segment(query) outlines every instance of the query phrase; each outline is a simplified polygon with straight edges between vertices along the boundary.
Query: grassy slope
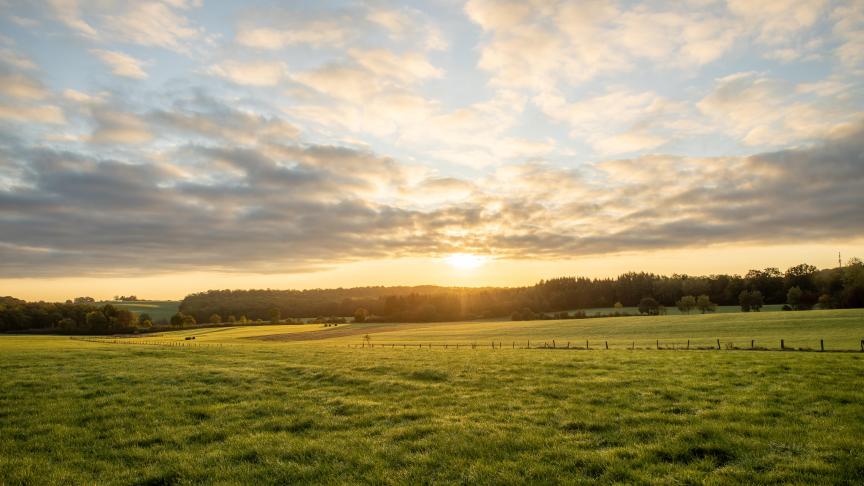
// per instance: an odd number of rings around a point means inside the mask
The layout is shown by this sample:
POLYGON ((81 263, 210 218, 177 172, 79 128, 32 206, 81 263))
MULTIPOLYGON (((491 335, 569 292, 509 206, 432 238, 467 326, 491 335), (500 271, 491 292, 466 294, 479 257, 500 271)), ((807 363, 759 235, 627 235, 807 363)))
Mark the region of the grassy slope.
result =
MULTIPOLYGON (((864 474, 864 388, 864 354, 627 351, 563 352, 536 350, 455 350, 346 349, 342 340, 284 344, 238 339, 263 330, 257 328, 198 330, 204 343, 220 334, 229 347, 196 349, 102 344, 45 336, 2 336, 0 344, 0 483, 115 483, 162 484, 218 481, 224 483, 355 482, 408 483, 439 481, 486 483, 617 481, 627 483, 828 483, 857 482, 864 474)), ((610 320, 620 332, 675 333, 688 329, 736 332, 756 326, 753 315, 739 314, 737 321, 721 315, 610 320)), ((835 327, 848 336, 864 331, 860 310, 821 313, 782 313, 791 323, 763 313, 764 326, 809 333, 835 327)), ((421 339, 434 329, 453 340, 484 337, 488 326, 462 323, 376 334, 421 339)), ((507 332, 540 333, 545 329, 582 334, 602 321, 505 323, 507 332)))
POLYGON ((820 339, 824 339, 826 349, 860 349, 860 340, 864 338, 864 309, 824 311, 705 314, 606 318, 571 320, 435 323, 377 324, 350 324, 327 328, 320 325, 283 325, 190 330, 167 334, 178 336, 197 335, 196 341, 250 344, 261 344, 258 340, 244 338, 285 333, 316 331, 327 332, 348 329, 358 329, 357 335, 325 341, 334 344, 360 343, 364 334, 369 334, 373 343, 488 343, 494 340, 509 345, 514 341, 523 346, 528 339, 534 343, 555 341, 564 345, 569 339, 575 345, 590 338, 593 347, 607 339, 612 347, 629 347, 634 339, 638 346, 650 346, 658 339, 666 343, 683 343, 690 338, 694 344, 713 344, 716 338, 741 346, 749 345, 751 339, 755 339, 758 346, 779 347, 779 340, 784 338, 787 346, 818 348, 820 339))
POLYGON ((168 319, 178 312, 180 301, 153 301, 131 302, 118 302, 110 301, 108 302, 100 302, 99 305, 109 303, 117 307, 121 307, 137 313, 147 313, 155 320, 168 319))

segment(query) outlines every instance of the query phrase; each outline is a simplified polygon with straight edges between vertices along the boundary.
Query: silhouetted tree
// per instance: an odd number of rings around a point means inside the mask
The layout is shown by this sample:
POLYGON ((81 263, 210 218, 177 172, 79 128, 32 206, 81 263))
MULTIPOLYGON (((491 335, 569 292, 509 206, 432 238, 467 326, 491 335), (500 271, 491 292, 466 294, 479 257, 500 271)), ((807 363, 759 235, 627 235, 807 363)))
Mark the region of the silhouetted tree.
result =
POLYGON ((658 302, 654 299, 650 297, 643 297, 639 302, 638 306, 638 310, 641 314, 656 315, 658 314, 659 306, 658 302))
POLYGON ((698 297, 696 301, 696 306, 703 314, 707 312, 712 312, 716 310, 716 304, 710 300, 709 296, 703 294, 698 297))
POLYGON ((683 296, 680 300, 679 299, 676 303, 677 308, 683 313, 689 314, 696 306, 696 299, 692 295, 683 296))

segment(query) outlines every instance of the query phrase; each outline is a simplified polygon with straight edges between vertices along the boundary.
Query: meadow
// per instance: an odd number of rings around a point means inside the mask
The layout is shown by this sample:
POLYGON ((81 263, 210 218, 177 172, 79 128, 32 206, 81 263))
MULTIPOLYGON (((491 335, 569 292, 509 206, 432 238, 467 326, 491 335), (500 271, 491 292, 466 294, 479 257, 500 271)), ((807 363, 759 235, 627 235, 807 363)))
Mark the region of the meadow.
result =
POLYGON ((709 350, 674 351, 649 349, 654 339, 706 341, 785 337, 790 342, 811 343, 821 337, 838 348, 854 348, 864 336, 864 310, 845 310, 488 323, 380 324, 264 326, 186 330, 121 340, 140 344, 114 344, 48 336, 0 336, 0 484, 204 484, 365 483, 408 484, 442 482, 492 484, 540 483, 705 484, 850 484, 864 478, 864 353, 709 350), (385 343, 440 343, 528 340, 608 340, 622 345, 593 350, 429 348, 386 347, 385 343), (189 343, 189 338, 212 347, 173 347, 154 343, 189 343), (351 348, 368 334, 375 347, 351 348), (645 342, 644 349, 626 350, 627 341, 645 342))
POLYGON ((116 307, 122 308, 140 314, 144 313, 149 314, 154 321, 169 320, 172 316, 178 312, 180 301, 138 301, 134 302, 120 301, 105 301, 98 304, 110 304, 116 307))

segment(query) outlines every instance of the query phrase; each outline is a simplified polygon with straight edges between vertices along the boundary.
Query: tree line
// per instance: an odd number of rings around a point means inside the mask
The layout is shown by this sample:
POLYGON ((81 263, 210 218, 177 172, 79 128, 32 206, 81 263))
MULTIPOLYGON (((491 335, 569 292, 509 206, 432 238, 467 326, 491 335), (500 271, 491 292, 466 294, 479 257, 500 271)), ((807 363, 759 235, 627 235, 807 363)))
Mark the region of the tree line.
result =
POLYGON ((153 325, 152 319, 145 313, 140 314, 110 304, 98 305, 85 298, 76 302, 68 301, 64 303, 38 302, 28 302, 11 297, 0 297, 0 331, 48 330, 73 334, 106 334, 130 332, 140 329, 150 329, 153 325))
POLYGON ((634 307, 646 314, 662 313, 664 308, 676 307, 683 312, 711 312, 718 306, 741 306, 742 311, 759 311, 763 305, 786 304, 791 309, 864 307, 864 266, 859 259, 851 259, 845 267, 820 270, 809 264, 796 265, 783 272, 776 268, 749 271, 745 275, 665 276, 642 272, 629 272, 614 278, 593 279, 582 277, 567 277, 544 280, 532 286, 509 288, 463 288, 430 286, 414 287, 366 287, 350 289, 276 290, 214 290, 189 295, 181 302, 180 311, 204 323, 212 316, 244 315, 251 319, 270 319, 274 311, 285 317, 339 316, 349 317, 362 310, 361 320, 398 322, 415 321, 440 321, 511 316, 535 318, 577 309, 634 307))
MULTIPOLYGON (((340 323, 348 321, 413 322, 509 317, 521 319, 586 317, 577 309, 610 308, 609 315, 624 314, 623 307, 635 307, 642 314, 661 314, 674 306, 683 312, 712 312, 716 306, 740 306, 742 311, 759 311, 763 305, 784 304, 790 310, 864 307, 864 263, 852 258, 845 267, 820 270, 808 264, 795 265, 782 272, 776 268, 749 271, 745 275, 665 276, 642 272, 629 272, 614 278, 593 279, 582 277, 566 277, 544 280, 532 286, 508 288, 470 288, 427 286, 372 287, 301 290, 214 290, 189 295, 181 302, 179 311, 165 326, 186 327, 202 323, 246 324, 252 322, 293 322, 293 318, 317 317, 315 323, 340 323)), ((75 333, 118 333, 160 327, 146 314, 138 314, 110 304, 99 305, 91 298, 80 298, 64 303, 28 302, 10 297, 0 297, 0 331, 42 330, 75 333)))

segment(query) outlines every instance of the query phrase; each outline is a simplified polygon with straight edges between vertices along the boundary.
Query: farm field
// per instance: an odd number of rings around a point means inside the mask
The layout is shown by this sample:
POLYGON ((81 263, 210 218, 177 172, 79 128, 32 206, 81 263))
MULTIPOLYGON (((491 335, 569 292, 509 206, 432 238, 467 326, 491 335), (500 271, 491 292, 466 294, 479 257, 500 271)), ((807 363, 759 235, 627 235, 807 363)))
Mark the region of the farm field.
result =
POLYGON ((127 484, 442 483, 514 484, 523 482, 580 483, 837 484, 857 483, 864 474, 864 388, 864 353, 626 350, 571 351, 537 349, 347 348, 363 336, 356 333, 321 339, 316 333, 352 330, 369 334, 371 342, 468 342, 485 340, 607 338, 614 341, 722 337, 787 335, 787 342, 811 342, 815 337, 852 346, 864 338, 864 310, 644 317, 532 322, 348 325, 324 329, 319 325, 203 329, 180 331, 131 340, 183 340, 194 335, 200 343, 222 343, 222 347, 187 348, 100 343, 48 336, 0 336, 0 475, 0 484, 88 483, 127 484), (287 333, 296 334, 291 340, 260 337, 287 333))
POLYGON ((155 322, 163 319, 169 320, 172 316, 178 312, 180 301, 147 301, 129 302, 107 301, 98 304, 110 304, 116 307, 124 308, 136 313, 146 313, 150 315, 155 322))
POLYGON ((683 344, 690 340, 692 345, 716 345, 716 340, 739 347, 749 347, 752 339, 758 347, 779 348, 779 340, 783 338, 787 347, 817 349, 822 339, 827 350, 847 350, 860 349, 860 342, 864 337, 864 309, 818 311, 703 314, 559 320, 427 323, 355 323, 329 327, 318 324, 292 325, 271 325, 194 329, 143 335, 140 340, 180 339, 195 336, 198 343, 217 343, 237 345, 259 345, 263 342, 313 343, 334 345, 361 344, 367 334, 372 344, 489 344, 493 341, 507 347, 546 344, 565 345, 569 341, 573 347, 583 346, 587 338, 593 347, 609 342, 610 347, 630 348, 635 340, 636 347, 654 347, 659 339, 663 345, 683 344))

